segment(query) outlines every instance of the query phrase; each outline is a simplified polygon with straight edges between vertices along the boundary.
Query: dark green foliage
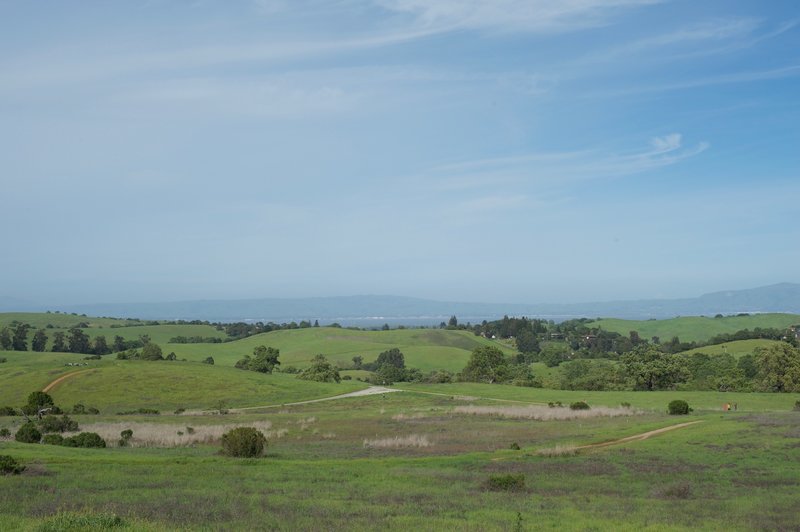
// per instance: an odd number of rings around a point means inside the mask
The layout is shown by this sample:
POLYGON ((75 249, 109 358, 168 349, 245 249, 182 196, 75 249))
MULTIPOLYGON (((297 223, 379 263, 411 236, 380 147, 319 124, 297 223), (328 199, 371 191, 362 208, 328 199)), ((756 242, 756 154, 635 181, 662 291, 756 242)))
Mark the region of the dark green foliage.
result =
POLYGON ((50 395, 44 392, 38 391, 29 393, 27 400, 27 405, 37 408, 52 406, 54 405, 54 401, 50 395))
POLYGON ((0 429, 0 438, 9 438, 11 434, 9 429, 4 427, 5 428, 0 429))
POLYGON ((331 365, 327 360, 323 354, 318 354, 312 360, 312 365, 298 374, 297 378, 307 380, 321 382, 334 382, 339 383, 341 380, 338 370, 331 365))
POLYGON ((39 443, 42 437, 42 435, 35 423, 29 422, 22 425, 15 434, 15 440, 21 443, 39 443))
POLYGON ((563 407, 563 404, 559 401, 555 402, 548 402, 548 407, 553 408, 560 407, 558 408, 563 407))
POLYGON ((491 346, 480 346, 473 350, 467 365, 462 372, 460 376, 461 380, 469 382, 485 382, 489 383, 500 382, 504 382, 508 376, 508 362, 502 352, 498 348, 491 346))
POLYGON ((211 365, 214 365, 215 363, 214 359, 211 355, 204 360, 203 359, 203 363, 211 365))
POLYGON ((64 438, 61 434, 57 434, 45 434, 42 439, 41 443, 51 445, 63 445, 64 438))
POLYGON ((91 415, 99 415, 100 413, 99 409, 98 409, 94 407, 90 407, 86 409, 86 414, 91 415))
POLYGON ((5 326, 0 332, 0 350, 11 350, 12 342, 10 330, 5 326))
POLYGON ((75 405, 74 405, 72 409, 72 414, 77 415, 82 415, 86 413, 86 408, 84 404, 79 403, 75 405))
POLYGON ((104 355, 110 353, 111 349, 108 345, 106 338, 102 335, 98 335, 94 340, 94 346, 92 350, 95 355, 104 355))
POLYGON ((240 427, 231 430, 222 436, 222 452, 226 455, 236 457, 258 457, 262 455, 267 442, 264 434, 252 427, 240 427))
POLYGON ((512 450, 519 450, 521 449, 520 445, 516 442, 513 442, 510 446, 509 448, 512 450))
POLYGON ((91 354, 92 350, 89 336, 79 327, 75 327, 69 330, 68 344, 69 342, 69 352, 78 353, 91 354))
POLYGON ((759 390, 767 392, 800 392, 800 350, 782 342, 760 350, 756 354, 756 365, 758 369, 757 379, 759 390))
POLYGON ((797 401, 796 400, 793 409, 795 411, 800 411, 800 400, 797 401))
POLYGON ((239 360, 235 365, 236 368, 264 373, 271 373, 276 366, 281 364, 278 360, 279 354, 279 350, 271 347, 261 345, 254 348, 253 356, 246 355, 245 358, 239 360))
POLYGON ((590 407, 586 402, 582 401, 579 401, 571 403, 569 408, 572 410, 588 410, 591 408, 590 407))
POLYGON ((506 491, 517 492, 525 490, 525 474, 500 474, 498 475, 491 475, 486 482, 487 489, 491 491, 506 491))
POLYGON ((35 333, 32 340, 31 347, 33 351, 38 352, 44 352, 46 347, 47 339, 47 335, 43 329, 38 329, 35 333))
POLYGON ((61 331, 58 331, 53 334, 53 339, 52 352, 68 352, 68 350, 65 338, 65 334, 61 331))
POLYGON ((618 366, 608 360, 579 359, 561 365, 561 380, 560 384, 562 389, 575 390, 601 391, 625 389, 625 380, 618 366))
POLYGON ((634 382, 634 389, 651 391, 656 390, 673 389, 676 384, 686 382, 691 375, 685 364, 685 359, 680 356, 663 353, 656 346, 648 345, 640 345, 632 351, 622 356, 621 361, 627 375, 634 382))
POLYGON ((155 361, 164 360, 162 350, 159 345, 152 342, 147 342, 142 349, 140 357, 142 360, 155 361))
POLYGON ((683 400, 672 400, 668 405, 668 413, 671 415, 687 415, 691 410, 687 402, 683 400))
POLYGON ((0 455, 0 475, 17 475, 21 473, 25 470, 25 467, 20 465, 17 460, 10 456, 6 455, 0 455))
POLYGON ((5 357, 0 357, 0 363, 4 363, 7 362, 7 358, 5 357))
POLYGON ((0 407, 0 416, 14 416, 18 415, 18 411, 12 407, 8 406, 2 406, 4 407, 0 407))
POLYGON ((127 429, 120 432, 120 439, 118 443, 119 447, 125 447, 129 446, 129 442, 133 435, 133 431, 131 429, 127 429))
POLYGON ((30 329, 30 325, 24 323, 18 324, 14 330, 12 338, 12 349, 16 351, 27 351, 27 336, 30 329))
POLYGON ((165 360, 170 361, 175 361, 177 360, 177 356, 174 352, 170 352, 165 358, 165 360))
POLYGON ((62 445, 69 447, 92 448, 106 448, 106 443, 97 433, 87 432, 83 432, 75 436, 64 438, 62 445))
POLYGON ((73 432, 78 430, 78 423, 70 418, 66 415, 64 415, 60 418, 53 415, 47 415, 39 422, 39 426, 42 433, 50 433, 57 432, 61 433, 66 432, 73 432))

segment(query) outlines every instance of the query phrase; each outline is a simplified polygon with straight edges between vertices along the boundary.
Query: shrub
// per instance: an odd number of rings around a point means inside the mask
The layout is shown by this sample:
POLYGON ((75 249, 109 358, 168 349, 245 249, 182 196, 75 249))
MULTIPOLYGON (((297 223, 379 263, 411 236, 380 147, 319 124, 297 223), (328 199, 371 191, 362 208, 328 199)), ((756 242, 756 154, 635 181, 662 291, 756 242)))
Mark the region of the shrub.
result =
MULTIPOLYGON (((800 411, 800 400, 799 400, 795 402, 793 409, 795 411, 800 411)), ((1 413, 0 415, 2 415, 1 413)))
POLYGON ((7 428, 3 428, 1 429, 0 430, 0 438, 6 438, 10 437, 10 430, 7 428))
POLYGON ((4 363, 7 362, 7 358, 3 357, 0 357, 0 363, 4 363))
POLYGON ((344 375, 343 377, 342 375, 342 380, 352 380, 352 376, 348 375, 344 375))
POLYGON ((64 437, 59 434, 47 434, 43 436, 41 443, 51 445, 63 445, 64 437))
POLYGON ((211 365, 214 365, 215 363, 215 362, 212 356, 208 356, 203 362, 203 363, 211 365))
POLYGON ((520 445, 516 442, 513 442, 510 446, 509 448, 512 450, 519 450, 521 449, 520 445))
POLYGON ((106 444, 102 437, 96 433, 87 432, 83 432, 73 437, 64 438, 62 445, 69 447, 94 448, 105 448, 106 444))
POLYGON ((240 427, 231 430, 222 436, 222 452, 226 455, 236 457, 257 457, 261 456, 267 443, 264 434, 252 427, 240 427))
POLYGON ((17 411, 12 407, 8 406, 3 406, 5 407, 0 407, 0 416, 14 416, 18 415, 17 411))
POLYGON ((620 405, 623 408, 631 408, 631 403, 627 402, 621 402, 620 405))
POLYGON ((560 407, 558 408, 563 407, 563 404, 559 401, 555 401, 557 402, 548 402, 548 407, 553 408, 560 407))
POLYGON ((183 407, 176 409, 174 412, 175 415, 179 415, 184 413, 185 412, 185 408, 181 408, 183 407))
POLYGON ((491 475, 487 481, 486 486, 490 491, 521 491, 525 489, 525 474, 503 474, 501 475, 491 475))
POLYGON ((74 405, 71 413, 74 415, 81 415, 86 413, 86 408, 84 404, 79 403, 75 405, 74 405))
POLYGON ((588 410, 591 408, 590 407, 586 402, 582 401, 578 401, 570 404, 570 409, 573 410, 588 410))
POLYGON ((89 407, 88 409, 87 407, 86 413, 90 415, 98 415, 101 413, 100 412, 97 408, 93 407, 89 407))
POLYGON ((139 414, 144 415, 158 415, 160 414, 159 410, 155 409, 147 408, 141 408, 134 410, 117 412, 117 415, 135 415, 139 414))
POLYGON ((668 405, 668 413, 671 415, 687 415, 691 410, 687 402, 683 400, 672 400, 668 405))
POLYGON ((13 457, 6 455, 0 455, 0 475, 17 475, 24 471, 25 467, 18 464, 18 462, 13 457))
POLYGON ((77 431, 79 427, 77 422, 71 419, 66 415, 64 415, 60 418, 50 415, 43 418, 40 422, 40 431, 43 433, 51 433, 58 432, 60 433, 77 431))
POLYGON ((29 421, 20 427, 15 435, 15 440, 22 443, 37 443, 41 440, 42 436, 35 423, 29 421))

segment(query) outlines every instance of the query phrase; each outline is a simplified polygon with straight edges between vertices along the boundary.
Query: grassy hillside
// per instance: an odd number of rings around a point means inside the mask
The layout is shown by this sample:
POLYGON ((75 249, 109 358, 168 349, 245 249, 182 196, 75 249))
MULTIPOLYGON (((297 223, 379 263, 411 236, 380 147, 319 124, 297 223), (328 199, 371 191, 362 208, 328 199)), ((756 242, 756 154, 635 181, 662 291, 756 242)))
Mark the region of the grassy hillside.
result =
POLYGON ((298 380, 294 375, 278 374, 271 375, 193 362, 158 362, 118 361, 109 356, 99 361, 86 361, 87 366, 73 367, 64 364, 82 362, 83 355, 38 353, 0 352, 8 361, 0 365, 0 406, 21 406, 30 392, 40 390, 61 376, 76 373, 56 386, 49 392, 61 407, 70 407, 78 402, 112 413, 121 410, 143 407, 174 410, 179 407, 197 409, 209 408, 223 400, 229 408, 277 404, 330 396, 365 388, 366 384, 356 381, 344 381, 340 384, 326 384, 298 380))
POLYGON ((374 361, 381 352, 396 346, 404 353, 407 366, 420 368, 424 371, 439 369, 459 371, 465 366, 473 349, 481 345, 496 345, 509 354, 514 351, 494 342, 465 331, 413 329, 382 331, 357 331, 345 329, 321 327, 313 328, 275 331, 224 344, 171 344, 164 347, 166 351, 174 351, 178 357, 199 361, 209 356, 213 356, 217 364, 232 365, 246 354, 251 354, 255 346, 264 345, 280 349, 280 359, 282 367, 290 366, 305 367, 316 354, 324 354, 333 362, 344 365, 351 365, 353 356, 362 356, 365 362, 374 361))
POLYGON ((754 354, 755 349, 767 347, 774 344, 780 343, 779 341, 760 339, 753 339, 749 340, 745 340, 730 342, 722 344, 706 346, 690 350, 684 352, 684 354, 703 353, 709 355, 730 354, 737 358, 745 355, 754 354))
MULTIPOLYGON (((209 325, 172 324, 150 325, 143 321, 108 318, 101 318, 80 316, 71 314, 39 313, 0 313, 0 329, 16 321, 30 324, 37 329, 44 329, 48 337, 47 350, 52 349, 53 337, 54 333, 61 332, 68 334, 69 330, 79 324, 89 324, 83 331, 91 338, 98 336, 105 336, 109 346, 117 335, 127 340, 134 340, 144 335, 149 335, 152 341, 162 345, 167 343, 171 338, 178 336, 190 337, 195 336, 221 338, 226 338, 225 333, 209 325)), ((35 329, 28 333, 28 342, 29 348, 35 329)))
POLYGON ((773 328, 784 329, 792 325, 800 325, 800 315, 775 313, 743 316, 735 316, 719 318, 701 317, 681 317, 664 320, 626 320, 610 318, 598 319, 589 325, 624 335, 628 335, 630 331, 637 331, 642 338, 649 339, 654 336, 658 336, 662 341, 666 341, 677 335, 682 341, 705 341, 718 334, 731 333, 744 329, 765 328, 773 328))

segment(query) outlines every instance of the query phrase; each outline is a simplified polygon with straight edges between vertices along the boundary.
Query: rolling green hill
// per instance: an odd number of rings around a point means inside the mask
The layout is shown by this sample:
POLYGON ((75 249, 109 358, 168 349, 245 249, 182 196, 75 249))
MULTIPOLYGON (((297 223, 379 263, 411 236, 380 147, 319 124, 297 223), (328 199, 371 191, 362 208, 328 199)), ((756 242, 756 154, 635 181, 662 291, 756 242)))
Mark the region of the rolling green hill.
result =
POLYGON ((767 328, 775 328, 784 329, 790 326, 800 324, 800 315, 775 313, 740 316, 732 316, 719 318, 699 317, 684 317, 662 320, 626 320, 610 318, 597 319, 588 325, 624 335, 628 335, 630 331, 637 331, 642 338, 649 339, 654 336, 658 336, 662 341, 666 341, 677 335, 683 342, 694 341, 705 341, 716 335, 726 333, 734 333, 742 329, 767 328))
POLYGON ((683 354, 703 353, 709 355, 730 354, 737 358, 746 355, 754 354, 756 349, 769 346, 781 342, 777 341, 764 339, 751 339, 706 346, 686 351, 683 354))
POLYGON ((305 367, 316 354, 323 354, 332 361, 343 366, 351 365, 353 356, 362 356, 365 363, 375 360, 379 353, 396 346, 404 353, 406 366, 419 368, 424 371, 440 369, 459 371, 465 366, 473 349, 482 345, 496 345, 509 355, 514 351, 497 343, 465 331, 418 329, 409 329, 382 331, 361 331, 324 327, 275 331, 232 342, 220 344, 170 344, 163 346, 165 352, 174 351, 179 358, 200 361, 212 355, 217 364, 232 365, 245 355, 251 354, 255 346, 262 345, 279 348, 281 367, 293 366, 305 367))

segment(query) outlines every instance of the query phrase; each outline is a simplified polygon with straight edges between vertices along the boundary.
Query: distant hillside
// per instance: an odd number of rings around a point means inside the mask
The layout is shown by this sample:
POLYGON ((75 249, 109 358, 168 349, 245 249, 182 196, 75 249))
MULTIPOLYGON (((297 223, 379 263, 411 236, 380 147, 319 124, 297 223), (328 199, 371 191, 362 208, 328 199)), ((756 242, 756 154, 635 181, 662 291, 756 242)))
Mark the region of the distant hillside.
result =
POLYGON ((371 295, 361 296, 306 298, 272 298, 237 300, 209 300, 151 303, 125 303, 61 306, 58 310, 100 316, 132 317, 146 319, 196 319, 214 321, 240 321, 245 320, 282 322, 318 319, 327 322, 337 321, 345 325, 379 326, 386 322, 392 324, 437 324, 455 314, 461 322, 491 320, 507 315, 537 317, 559 321, 575 317, 612 317, 630 319, 670 318, 678 316, 713 316, 717 314, 758 313, 800 313, 800 284, 782 283, 765 287, 705 294, 696 298, 593 302, 570 304, 500 304, 435 301, 410 297, 371 295))

